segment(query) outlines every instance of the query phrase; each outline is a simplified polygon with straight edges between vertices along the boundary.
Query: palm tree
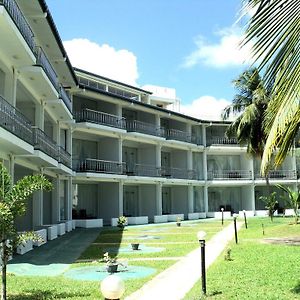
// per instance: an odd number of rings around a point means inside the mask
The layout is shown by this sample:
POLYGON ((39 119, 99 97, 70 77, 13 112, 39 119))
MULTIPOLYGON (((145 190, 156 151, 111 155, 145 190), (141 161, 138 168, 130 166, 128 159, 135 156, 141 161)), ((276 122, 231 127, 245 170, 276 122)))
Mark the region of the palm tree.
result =
POLYGON ((0 161, 0 253, 0 257, 2 272, 2 279, 1 300, 6 300, 6 274, 8 258, 12 254, 15 247, 23 241, 30 238, 39 239, 34 233, 30 233, 18 235, 15 225, 16 218, 25 214, 26 210, 26 200, 37 190, 43 189, 50 190, 52 186, 50 182, 42 175, 36 175, 26 176, 21 179, 15 184, 12 183, 11 177, 6 169, 0 161))
POLYGON ((253 42, 253 56, 256 61, 259 61, 259 70, 265 69, 264 80, 268 86, 272 86, 272 99, 268 107, 265 123, 265 127, 268 134, 262 160, 262 173, 266 172, 271 159, 272 154, 277 147, 279 149, 275 156, 275 165, 281 164, 292 146, 294 139, 299 128, 300 120, 299 97, 300 99, 300 66, 299 62, 300 56, 300 0, 245 0, 244 11, 255 10, 254 14, 249 20, 245 38, 243 44, 253 42))
POLYGON ((242 73, 233 83, 238 92, 235 96, 231 105, 226 107, 223 112, 223 119, 228 119, 231 114, 239 116, 231 123, 226 132, 227 137, 237 137, 237 142, 241 145, 247 145, 247 152, 252 155, 262 157, 265 144, 266 136, 262 127, 264 114, 268 105, 269 99, 269 91, 266 89, 257 69, 253 68, 242 73))

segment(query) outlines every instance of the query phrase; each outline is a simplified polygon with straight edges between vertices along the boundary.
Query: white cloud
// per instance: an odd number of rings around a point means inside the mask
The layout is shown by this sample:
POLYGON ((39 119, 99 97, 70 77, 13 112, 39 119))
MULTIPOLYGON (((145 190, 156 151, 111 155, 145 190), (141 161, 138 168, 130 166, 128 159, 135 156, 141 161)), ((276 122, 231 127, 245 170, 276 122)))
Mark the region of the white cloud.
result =
POLYGON ((208 120, 221 120, 221 114, 224 108, 232 103, 224 98, 218 99, 212 96, 207 95, 203 96, 202 96, 195 100, 190 104, 181 104, 180 107, 180 112, 182 113, 196 118, 208 120))
POLYGON ((197 49, 185 58, 182 66, 185 68, 189 68, 193 67, 198 64, 202 64, 218 68, 222 68, 241 65, 244 63, 250 63, 251 57, 251 45, 250 43, 241 48, 240 45, 243 37, 239 29, 234 26, 222 29, 214 34, 220 37, 218 43, 210 43, 201 35, 195 38, 195 42, 197 49))
POLYGON ((131 52, 125 49, 118 50, 107 44, 100 45, 87 39, 78 38, 69 41, 65 41, 64 45, 73 66, 122 82, 133 85, 137 85, 136 81, 138 78, 137 57, 131 52))

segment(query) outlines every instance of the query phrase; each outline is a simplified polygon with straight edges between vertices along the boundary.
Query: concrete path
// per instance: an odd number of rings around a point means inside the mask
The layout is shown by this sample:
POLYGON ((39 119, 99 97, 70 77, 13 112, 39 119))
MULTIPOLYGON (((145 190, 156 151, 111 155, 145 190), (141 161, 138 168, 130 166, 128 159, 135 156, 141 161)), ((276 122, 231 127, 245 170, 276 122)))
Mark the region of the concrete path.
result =
MULTIPOLYGON (((179 300, 183 299, 187 293, 201 277, 201 258, 200 247, 193 251, 174 265, 159 274, 137 291, 124 299, 127 300, 167 300, 165 299, 179 300)), ((206 245, 206 268, 208 268, 220 254, 229 242, 234 236, 234 227, 232 223, 214 236, 206 245)), ((237 226, 238 230, 243 224, 238 221, 237 226)))

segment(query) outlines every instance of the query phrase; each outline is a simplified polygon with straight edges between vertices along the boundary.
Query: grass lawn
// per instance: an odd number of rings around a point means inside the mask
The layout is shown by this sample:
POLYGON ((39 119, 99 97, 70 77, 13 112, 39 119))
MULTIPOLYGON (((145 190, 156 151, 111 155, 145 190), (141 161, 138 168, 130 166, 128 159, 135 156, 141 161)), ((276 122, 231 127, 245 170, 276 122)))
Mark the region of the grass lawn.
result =
MULTIPOLYGON (((277 299, 283 300, 300 299, 300 246, 283 245, 264 243, 263 238, 284 237, 300 237, 300 224, 296 225, 289 225, 295 220, 292 218, 279 218, 275 218, 273 223, 267 218, 254 218, 248 219, 248 229, 242 228, 239 233, 239 244, 231 243, 231 261, 224 261, 224 254, 220 256, 214 264, 209 269, 207 273, 207 296, 202 299, 277 299), (265 230, 265 236, 262 232, 262 223, 264 224, 265 230)), ((201 291, 201 282, 199 281, 190 292, 186 295, 185 300, 196 300, 200 299, 201 291)))
MULTIPOLYGON (((197 232, 201 230, 207 232, 207 240, 223 228, 220 221, 209 221, 187 222, 182 221, 182 227, 177 227, 175 223, 157 225, 139 226, 126 226, 124 232, 118 229, 104 228, 96 239, 82 254, 78 262, 72 264, 71 268, 94 265, 91 261, 101 259, 109 247, 128 247, 131 242, 139 241, 143 245, 149 247, 154 247, 165 248, 165 250, 160 252, 150 253, 139 251, 133 254, 119 252, 117 255, 120 260, 127 260, 129 265, 148 267, 155 268, 157 273, 144 278, 127 280, 125 282, 126 290, 124 296, 125 297, 141 287, 153 277, 176 262, 176 259, 170 259, 184 256, 199 246, 196 236, 197 232), (160 258, 163 260, 146 260, 143 258, 160 258), (137 238, 147 236, 147 239, 140 240, 137 238), (89 260, 83 264, 82 260, 89 260)), ((68 279, 62 276, 51 277, 18 276, 8 275, 8 300, 33 300, 56 299, 101 299, 99 289, 99 282, 79 281, 68 279)), ((225 222, 224 227, 230 223, 225 222)))

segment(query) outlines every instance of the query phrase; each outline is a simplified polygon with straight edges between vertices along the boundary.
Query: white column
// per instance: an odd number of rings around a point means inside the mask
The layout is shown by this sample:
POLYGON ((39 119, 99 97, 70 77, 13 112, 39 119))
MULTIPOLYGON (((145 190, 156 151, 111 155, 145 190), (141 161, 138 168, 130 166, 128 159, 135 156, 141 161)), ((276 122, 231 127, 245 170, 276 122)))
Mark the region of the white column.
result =
POLYGON ((36 126, 42 130, 44 130, 44 103, 42 102, 41 104, 36 106, 35 113, 35 126, 36 126))
POLYGON ((17 93, 17 86, 19 74, 17 70, 15 69, 13 69, 13 77, 12 94, 12 103, 11 101, 12 106, 16 107, 17 93))
POLYGON ((156 184, 156 215, 162 215, 162 185, 163 184, 160 183, 156 184))
POLYGON ((119 183, 119 199, 118 212, 119 216, 123 216, 124 212, 123 207, 123 189, 124 185, 122 181, 120 182, 119 183))
POLYGON ((119 104, 118 104, 116 109, 116 113, 119 118, 122 118, 122 106, 119 104))
POLYGON ((204 125, 202 125, 202 141, 204 146, 206 146, 206 126, 204 125))
POLYGON ((54 223, 58 223, 60 220, 60 193, 59 195, 60 187, 60 182, 59 178, 57 178, 53 180, 52 200, 52 218, 51 222, 54 223))
POLYGON ((14 171, 15 163, 15 159, 14 155, 10 154, 9 157, 9 173, 11 177, 12 182, 14 183, 14 171))
MULTIPOLYGON (((67 129, 66 134, 66 151, 71 154, 72 154, 72 131, 71 127, 67 129)), ((59 143, 60 145, 60 140, 59 143)))
POLYGON ((203 190, 204 190, 204 209, 207 214, 208 211, 208 188, 206 185, 203 190))
POLYGON ((60 123, 58 120, 58 122, 53 124, 53 136, 54 142, 55 140, 57 144, 60 145, 60 123))
POLYGON ((118 142, 118 162, 121 163, 122 163, 123 157, 123 148, 122 150, 123 146, 123 141, 121 137, 119 137, 118 142))
POLYGON ((187 168, 188 170, 192 170, 193 168, 193 163, 192 154, 192 150, 189 149, 187 152, 187 168))
POLYGON ((156 146, 156 166, 157 168, 161 168, 161 146, 162 145, 158 144, 156 146))
POLYGON ((193 213, 194 211, 194 192, 193 194, 194 189, 192 185, 189 185, 188 188, 188 211, 189 213, 193 213))
MULTIPOLYGON (((66 214, 65 213, 66 220, 71 220, 72 218, 72 204, 73 194, 72 183, 72 179, 71 175, 68 179, 66 184, 67 184, 65 204, 66 214)), ((96 197, 98 196, 96 195, 95 195, 96 197)))
POLYGON ((255 211, 255 186, 254 183, 251 187, 251 210, 255 211))
POLYGON ((192 128, 191 124, 186 124, 186 131, 188 136, 191 136, 192 132, 192 128))
POLYGON ((205 180, 209 179, 207 177, 207 154, 206 150, 204 150, 203 155, 203 174, 204 180, 205 180))

